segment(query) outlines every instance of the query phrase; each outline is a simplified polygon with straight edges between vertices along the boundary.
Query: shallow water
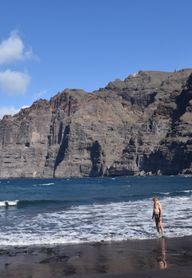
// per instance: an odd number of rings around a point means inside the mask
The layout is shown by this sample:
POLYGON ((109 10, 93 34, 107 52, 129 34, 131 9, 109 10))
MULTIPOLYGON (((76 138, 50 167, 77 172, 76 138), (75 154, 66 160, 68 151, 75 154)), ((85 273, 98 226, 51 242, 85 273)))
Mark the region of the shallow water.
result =
POLYGON ((17 245, 48 244, 84 242, 107 240, 142 239, 153 238, 157 236, 154 224, 151 218, 152 214, 152 204, 151 199, 154 195, 160 198, 162 204, 166 236, 171 237, 178 237, 192 234, 192 177, 122 177, 120 178, 96 178, 74 179, 22 179, 0 180, 0 245, 17 245), (5 205, 6 200, 8 203, 8 209, 5 205))

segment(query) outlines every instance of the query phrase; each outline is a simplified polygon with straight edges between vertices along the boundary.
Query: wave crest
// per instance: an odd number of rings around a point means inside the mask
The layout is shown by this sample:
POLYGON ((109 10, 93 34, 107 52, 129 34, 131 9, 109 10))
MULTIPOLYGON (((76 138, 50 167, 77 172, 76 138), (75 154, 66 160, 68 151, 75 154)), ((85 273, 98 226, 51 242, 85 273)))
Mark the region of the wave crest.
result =
POLYGON ((14 206, 18 206, 17 205, 19 201, 20 200, 14 200, 8 201, 10 200, 3 200, 5 201, 0 201, 0 207, 14 206))

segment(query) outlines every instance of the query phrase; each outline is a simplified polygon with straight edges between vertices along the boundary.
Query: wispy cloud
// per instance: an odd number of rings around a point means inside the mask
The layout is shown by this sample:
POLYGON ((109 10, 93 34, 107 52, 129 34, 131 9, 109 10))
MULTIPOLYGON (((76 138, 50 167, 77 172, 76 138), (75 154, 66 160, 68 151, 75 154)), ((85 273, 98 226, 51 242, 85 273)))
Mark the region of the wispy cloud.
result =
POLYGON ((24 109, 30 107, 29 105, 23 105, 22 107, 18 109, 18 108, 13 107, 15 106, 4 106, 0 107, 0 119, 4 118, 3 117, 3 116, 8 115, 12 115, 12 116, 16 114, 22 109, 24 109))
POLYGON ((33 58, 34 57, 35 57, 31 48, 26 48, 23 41, 19 35, 18 32, 14 31, 13 31, 8 38, 0 42, 0 65, 3 65, 12 63, 16 61, 20 61, 33 58))
POLYGON ((1 71, 0 74, 0 91, 10 95, 14 95, 25 94, 31 78, 27 73, 24 73, 16 71, 12 71, 8 69, 5 71, 1 71))
POLYGON ((5 107, 0 107, 0 119, 2 119, 4 115, 13 115, 19 112, 20 109, 17 109, 13 106, 7 107, 3 106, 5 107))
POLYGON ((34 95, 33 101, 34 100, 35 101, 41 98, 45 97, 45 96, 49 91, 50 90, 47 89, 43 90, 35 94, 34 95))

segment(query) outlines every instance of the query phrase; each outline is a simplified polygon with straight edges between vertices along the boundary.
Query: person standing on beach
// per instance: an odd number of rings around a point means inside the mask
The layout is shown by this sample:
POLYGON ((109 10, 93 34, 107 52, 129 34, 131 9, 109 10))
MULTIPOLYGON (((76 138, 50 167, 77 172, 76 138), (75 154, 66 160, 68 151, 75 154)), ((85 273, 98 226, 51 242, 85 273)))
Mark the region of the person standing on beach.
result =
POLYGON ((155 197, 154 196, 152 200, 153 202, 153 212, 152 219, 154 218, 155 220, 156 228, 159 234, 160 233, 163 237, 164 230, 162 220, 162 208, 159 200, 155 197))

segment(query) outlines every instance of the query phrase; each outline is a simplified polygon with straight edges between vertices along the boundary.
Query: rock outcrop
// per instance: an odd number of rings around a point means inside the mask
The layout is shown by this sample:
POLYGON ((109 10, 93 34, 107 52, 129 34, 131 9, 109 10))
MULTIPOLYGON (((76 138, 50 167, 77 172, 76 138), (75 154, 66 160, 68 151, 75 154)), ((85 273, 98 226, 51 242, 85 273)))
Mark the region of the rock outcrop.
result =
POLYGON ((23 109, 17 114, 13 116, 5 116, 0 122, 0 178, 21 177, 75 177, 91 176, 152 175, 167 175, 192 174, 192 68, 173 72, 141 71, 134 75, 128 76, 124 81, 118 80, 109 83, 106 87, 92 93, 87 93, 81 90, 71 90, 67 89, 48 100, 40 100, 33 103, 31 107, 23 109))

